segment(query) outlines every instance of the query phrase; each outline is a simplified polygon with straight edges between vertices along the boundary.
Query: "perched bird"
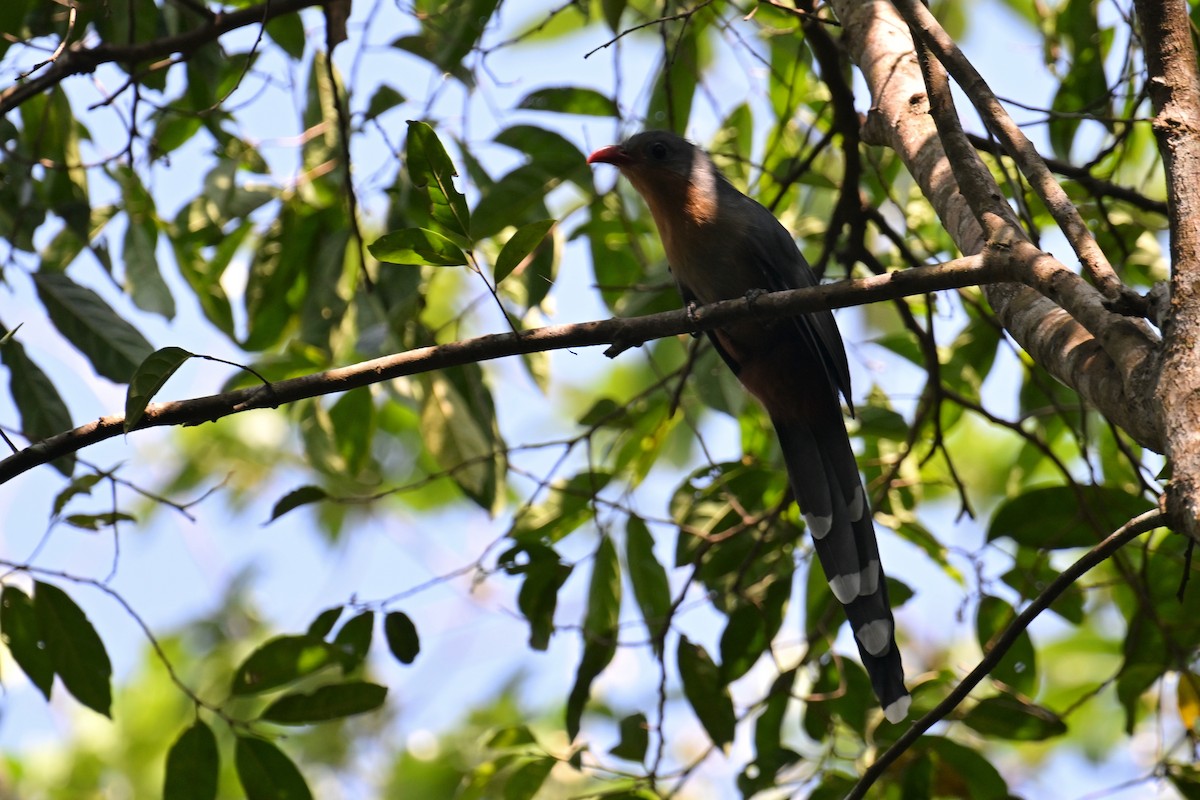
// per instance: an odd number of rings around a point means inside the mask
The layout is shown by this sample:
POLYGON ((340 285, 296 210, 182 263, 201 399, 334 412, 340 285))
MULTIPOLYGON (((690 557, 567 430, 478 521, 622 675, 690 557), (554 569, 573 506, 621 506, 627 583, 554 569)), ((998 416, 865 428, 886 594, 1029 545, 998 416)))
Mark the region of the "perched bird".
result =
MULTIPOLYGON (((850 404, 850 377, 845 349, 831 312, 823 311, 779 320, 748 319, 708 332, 713 345, 741 382, 766 408, 779 438, 793 493, 803 514, 833 593, 846 610, 863 663, 889 722, 905 719, 911 699, 904 685, 901 657, 894 640, 894 625, 872 520, 841 412, 839 391, 850 404)), ((789 233, 768 209, 738 191, 716 168, 707 153, 671 132, 647 131, 591 153, 587 162, 614 164, 646 202, 656 224, 682 298, 689 307, 756 293, 814 286, 817 279, 789 233)))

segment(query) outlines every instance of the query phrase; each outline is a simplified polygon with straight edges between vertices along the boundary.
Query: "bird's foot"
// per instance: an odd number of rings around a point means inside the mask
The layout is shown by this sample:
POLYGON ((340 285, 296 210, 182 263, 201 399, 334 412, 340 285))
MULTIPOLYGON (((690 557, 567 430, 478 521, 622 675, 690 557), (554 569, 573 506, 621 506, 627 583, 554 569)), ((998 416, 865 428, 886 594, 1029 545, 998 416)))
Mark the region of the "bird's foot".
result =
MULTIPOLYGON (((686 316, 690 322, 694 323, 698 322, 697 310, 699 305, 693 300, 688 300, 685 304, 684 308, 686 316)), ((701 331, 693 331, 689 334, 694 338, 698 338, 701 334, 701 331)))

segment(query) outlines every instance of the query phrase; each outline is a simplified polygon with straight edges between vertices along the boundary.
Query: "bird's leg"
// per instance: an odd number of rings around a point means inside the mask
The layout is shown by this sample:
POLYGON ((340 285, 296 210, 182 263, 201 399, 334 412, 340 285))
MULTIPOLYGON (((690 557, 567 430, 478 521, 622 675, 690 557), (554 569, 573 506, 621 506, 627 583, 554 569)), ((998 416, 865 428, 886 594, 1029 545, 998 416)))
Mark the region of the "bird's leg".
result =
MULTIPOLYGON (((684 309, 687 317, 690 322, 694 323, 698 322, 697 311, 698 305, 694 299, 689 299, 685 302, 684 309)), ((690 334, 692 338, 697 338, 701 335, 701 331, 692 331, 690 334)))

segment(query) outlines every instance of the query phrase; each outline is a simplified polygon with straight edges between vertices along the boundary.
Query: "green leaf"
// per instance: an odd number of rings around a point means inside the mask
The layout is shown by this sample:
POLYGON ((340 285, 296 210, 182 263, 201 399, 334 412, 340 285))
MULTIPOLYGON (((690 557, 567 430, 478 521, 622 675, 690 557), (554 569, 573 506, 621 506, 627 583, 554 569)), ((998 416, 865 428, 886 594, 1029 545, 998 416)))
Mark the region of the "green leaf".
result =
POLYGON ((642 614, 656 654, 661 657, 671 604, 669 583, 665 570, 653 552, 654 540, 649 530, 642 518, 631 515, 628 519, 626 527, 626 563, 634 595, 642 614))
MULTIPOLYGON (((51 380, 28 356, 21 343, 11 338, 0 346, 0 360, 9 370, 9 389, 15 405, 20 415, 22 431, 32 444, 60 433, 68 431, 73 427, 68 408, 51 380)), ((54 460, 53 465, 59 472, 68 477, 72 475, 76 459, 73 453, 54 460)))
POLYGON ((425 444, 441 469, 449 471, 455 482, 473 501, 486 510, 490 510, 496 498, 498 475, 493 411, 489 408, 474 407, 444 372, 428 376, 427 388, 421 412, 421 430, 425 444), (479 413, 489 413, 488 419, 480 418, 479 413))
POLYGON ((23 591, 12 585, 5 585, 0 593, 0 637, 8 647, 14 659, 33 684, 42 692, 46 699, 50 699, 54 676, 54 669, 33 603, 23 591))
POLYGON ((554 614, 560 589, 573 570, 571 565, 563 563, 554 549, 536 541, 517 545, 497 557, 497 566, 510 574, 525 574, 525 579, 518 595, 518 607, 529 622, 530 632, 529 646, 535 650, 546 650, 554 628, 554 614), (523 564, 518 561, 523 555, 527 559, 523 564))
POLYGON ((260 719, 286 725, 303 725, 342 718, 375 710, 383 704, 388 688, 376 684, 356 681, 320 687, 310 693, 298 693, 285 695, 274 702, 260 715, 260 719))
POLYGON ((557 759, 548 756, 531 759, 514 770, 505 785, 503 792, 503 800, 531 800, 539 791, 552 770, 558 762, 557 759))
POLYGON ((407 665, 413 663, 420 650, 418 633, 414 624, 406 613, 400 612, 390 612, 385 616, 384 625, 384 632, 388 647, 393 656, 402 663, 407 665))
POLYGON ((693 644, 685 637, 681 637, 677 651, 677 661, 684 693, 690 705, 713 742, 724 751, 733 740, 736 720, 732 699, 726 686, 721 682, 719 670, 703 647, 693 644))
POLYGON ((1152 503, 1139 496, 1114 487, 1087 484, 1075 486, 1054 486, 1030 489, 1000 505, 993 516, 988 531, 988 542, 1003 537, 1009 537, 1021 545, 1034 548, 1051 549, 1093 546, 1130 519, 1152 508, 1152 503))
POLYGON ((497 257, 494 269, 494 280, 497 285, 506 278, 539 245, 556 222, 553 218, 526 224, 517 230, 508 240, 497 257))
POLYGON ((212 800, 216 798, 218 789, 219 757, 216 739, 210 727, 198 718, 194 724, 182 733, 169 750, 166 761, 163 800, 212 800))
POLYGON ((126 433, 132 430, 142 418, 149 402, 180 366, 195 355, 179 347, 172 346, 159 349, 146 358, 139 366, 130 380, 126 396, 124 428, 126 433))
POLYGON ((610 537, 602 535, 593 563, 593 568, 588 597, 588 605, 583 624, 584 637, 608 643, 614 642, 617 634, 622 591, 620 565, 615 547, 610 537))
POLYGON ((264 25, 264 29, 269 37, 294 61, 299 61, 303 58, 306 38, 303 22, 299 14, 281 14, 274 17, 264 25))
POLYGON ((335 647, 317 638, 309 636, 279 636, 268 641, 246 658, 235 672, 231 690, 235 696, 256 694, 273 689, 314 673, 340 660, 341 654, 335 647))
POLYGON ((487 749, 502 749, 522 747, 526 745, 538 745, 537 739, 527 725, 520 724, 502 727, 489 737, 486 743, 487 749))
POLYGON ((588 595, 588 606, 583 622, 584 650, 573 687, 567 700, 566 717, 568 737, 573 741, 578 733, 583 710, 589 695, 592 682, 611 661, 616 651, 621 593, 620 567, 615 547, 609 537, 603 536, 593 561, 593 568, 588 595))
MULTIPOLYGON (((455 188, 453 180, 458 174, 444 147, 431 126, 424 122, 409 120, 406 150, 406 166, 414 186, 425 190, 431 203, 431 213, 434 219, 452 233, 467 237, 470 226, 470 218, 465 197, 455 188)), ((385 259, 376 254, 376 258, 385 259)))
POLYGON ((273 744, 258 738, 238 735, 235 750, 235 763, 237 775, 248 800, 311 800, 312 795, 302 775, 291 760, 273 744))
POLYGON ((344 674, 352 672, 362 665, 367 656, 373 636, 374 624, 374 611, 364 611, 347 621, 338 632, 333 643, 339 654, 344 674))
POLYGON ((1012 695, 1005 694, 983 699, 963 716, 963 723, 974 730, 987 736, 1020 741, 1040 741, 1067 733, 1067 727, 1060 717, 1047 709, 1012 695))
POLYGON ((593 89, 578 87, 549 87, 532 91, 518 103, 517 108, 531 110, 606 117, 612 117, 618 114, 617 105, 611 98, 593 89))
POLYGON ((33 277, 39 298, 57 329, 77 349, 87 357, 98 374, 117 383, 126 383, 153 349, 149 343, 134 327, 117 315, 97 293, 74 282, 64 274, 37 272, 33 277))
POLYGON ((293 490, 281 498, 275 503, 268 523, 301 506, 325 500, 328 496, 325 490, 318 486, 306 485, 293 490))
MULTIPOLYGON (((1031 639, 1026 631, 1021 633, 996 668, 991 671, 991 677, 1024 694, 1032 694, 1036 691, 1038 679, 1036 653, 1031 639)), ((1002 599, 992 596, 984 596, 980 602, 976 620, 976 631, 981 650, 986 654, 991 648, 991 644, 1017 616, 1016 610, 1002 599)))
POLYGON ((620 20, 627 4, 627 0, 602 0, 601 5, 603 15, 606 23, 614 34, 620 30, 620 20))
POLYGON ((722 684, 729 684, 749 671, 770 644, 763 612, 754 604, 741 604, 729 616, 719 644, 721 660, 720 672, 722 684))
POLYGON ((33 605, 40 633, 43 638, 50 662, 66 689, 82 704, 106 716, 111 717, 111 687, 112 667, 103 643, 83 611, 60 589, 50 584, 35 582, 33 605))
POLYGON ((309 637, 324 639, 332 630, 344 610, 344 606, 338 605, 322 611, 311 623, 306 633, 309 637))
POLYGON ((170 291, 161 274, 156 255, 159 227, 154 200, 135 171, 122 165, 116 171, 115 176, 122 189, 122 205, 127 217, 127 224, 124 236, 122 255, 125 273, 125 289, 138 308, 170 318, 175 315, 175 304, 170 291))
POLYGON ((641 762, 645 757, 649 741, 648 724, 646 716, 640 712, 625 717, 619 722, 620 741, 608 752, 614 756, 630 761, 641 762))
POLYGON ((406 99, 402 94, 392 87, 386 84, 381 84, 376 90, 370 100, 364 118, 364 122, 375 119, 384 113, 404 103, 406 99))
POLYGON ((467 259, 461 248, 439 233, 423 228, 408 228, 385 234, 367 247, 374 257, 381 261, 399 265, 460 266, 467 264, 467 259))
POLYGON ((72 526, 86 531, 97 531, 102 528, 115 526, 120 522, 136 522, 136 518, 130 514, 119 511, 111 511, 92 514, 71 514, 64 517, 63 521, 72 526))
POLYGON ((93 473, 82 476, 71 481, 55 498, 52 512, 53 516, 59 516, 70 500, 79 495, 90 495, 94 486, 106 477, 101 474, 93 473))
POLYGON ((592 498, 609 483, 613 475, 606 473, 582 472, 566 480, 557 479, 548 487, 551 494, 543 503, 526 509, 515 519, 508 535, 521 542, 557 542, 592 518, 592 498))

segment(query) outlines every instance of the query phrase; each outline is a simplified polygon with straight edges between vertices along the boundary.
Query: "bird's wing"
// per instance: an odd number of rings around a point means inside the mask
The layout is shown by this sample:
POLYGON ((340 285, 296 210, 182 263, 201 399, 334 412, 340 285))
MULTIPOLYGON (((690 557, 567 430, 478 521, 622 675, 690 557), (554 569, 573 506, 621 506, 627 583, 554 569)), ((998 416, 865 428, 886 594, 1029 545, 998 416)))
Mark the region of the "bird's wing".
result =
MULTIPOLYGON (((818 286, 817 279, 789 233, 766 208, 751 200, 756 209, 753 218, 755 232, 748 239, 752 256, 763 276, 766 290, 777 291, 818 286)), ((793 319, 798 334, 819 357, 817 361, 824 366, 831 388, 843 395, 852 413, 851 384, 847 358, 842 338, 830 311, 817 311, 798 316, 793 319)))

